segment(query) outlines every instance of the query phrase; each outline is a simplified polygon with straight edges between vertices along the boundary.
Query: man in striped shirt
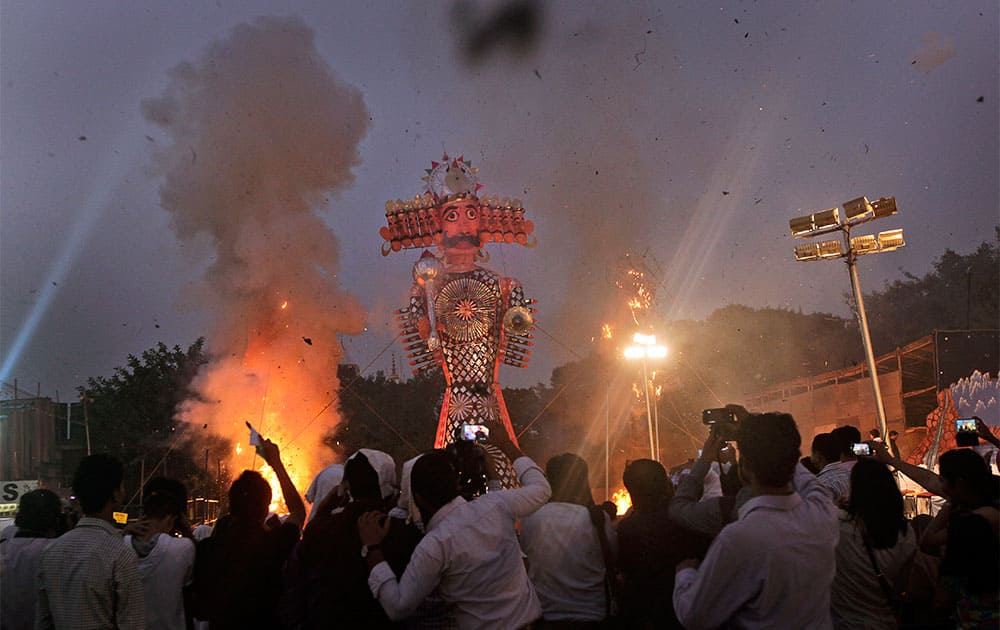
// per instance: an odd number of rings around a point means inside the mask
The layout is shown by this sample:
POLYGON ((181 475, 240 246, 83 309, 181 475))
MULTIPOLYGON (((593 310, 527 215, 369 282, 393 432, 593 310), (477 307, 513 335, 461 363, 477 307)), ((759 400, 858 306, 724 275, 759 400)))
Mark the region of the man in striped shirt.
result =
POLYGON ((83 458, 74 476, 73 488, 84 514, 75 528, 54 541, 43 554, 38 579, 39 592, 35 623, 36 630, 61 629, 83 630, 115 628, 125 630, 145 628, 145 615, 143 591, 135 553, 124 541, 118 529, 114 526, 113 513, 121 507, 124 495, 122 464, 112 456, 96 454, 83 458))

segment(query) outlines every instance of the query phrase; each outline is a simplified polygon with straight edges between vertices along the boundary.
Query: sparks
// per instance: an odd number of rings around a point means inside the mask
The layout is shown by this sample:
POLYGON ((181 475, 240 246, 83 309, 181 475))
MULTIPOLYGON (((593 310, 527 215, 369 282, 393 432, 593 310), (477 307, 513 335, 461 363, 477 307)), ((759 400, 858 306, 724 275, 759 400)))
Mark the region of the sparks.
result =
POLYGON ((610 324, 606 323, 602 325, 602 337, 605 339, 611 339, 613 335, 613 330, 610 324))
POLYGON ((284 311, 287 307, 288 306, 288 302, 286 301, 284 301, 281 306, 280 308, 284 311))

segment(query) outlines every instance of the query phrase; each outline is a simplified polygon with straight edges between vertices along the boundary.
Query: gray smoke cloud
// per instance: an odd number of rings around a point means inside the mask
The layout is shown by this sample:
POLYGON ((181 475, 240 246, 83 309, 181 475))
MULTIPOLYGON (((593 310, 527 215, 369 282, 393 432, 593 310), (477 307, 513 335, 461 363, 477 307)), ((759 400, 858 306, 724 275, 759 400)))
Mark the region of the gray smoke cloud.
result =
POLYGON ((335 404, 321 412, 337 390, 336 367, 343 353, 338 333, 361 333, 366 315, 358 301, 340 287, 337 279, 338 239, 320 215, 332 195, 353 183, 352 168, 360 163, 358 147, 370 120, 360 91, 340 81, 315 49, 312 31, 296 18, 262 17, 234 28, 228 36, 211 44, 195 61, 177 64, 161 97, 142 100, 144 118, 162 128, 171 143, 154 154, 156 172, 164 178, 159 198, 182 242, 211 243, 211 262, 192 298, 213 316, 208 341, 212 358, 196 382, 201 399, 189 401, 180 412, 183 418, 232 439, 242 454, 229 460, 232 466, 250 467, 246 420, 280 445, 294 480, 302 484, 322 463, 321 439, 339 422, 335 404))

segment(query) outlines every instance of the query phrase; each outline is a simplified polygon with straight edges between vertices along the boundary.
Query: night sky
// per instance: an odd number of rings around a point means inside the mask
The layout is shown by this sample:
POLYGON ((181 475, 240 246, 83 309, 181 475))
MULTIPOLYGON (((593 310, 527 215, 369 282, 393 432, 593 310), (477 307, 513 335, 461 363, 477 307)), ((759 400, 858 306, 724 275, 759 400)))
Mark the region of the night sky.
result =
MULTIPOLYGON (((787 219, 857 198, 895 195, 901 213, 860 233, 903 227, 908 246, 898 252, 861 259, 860 274, 867 291, 902 277, 902 270, 922 275, 947 247, 965 254, 989 238, 998 222, 1000 17, 997 2, 706 2, 651 3, 557 2, 539 4, 533 35, 509 36, 484 27, 503 2, 364 3, 229 1, 213 2, 4 3, 0 15, 0 349, 2 382, 69 401, 88 376, 103 375, 159 341, 185 346, 210 330, 206 301, 193 298, 214 255, 208 241, 178 239, 160 202, 161 173, 153 167, 153 154, 170 139, 141 112, 141 101, 163 95, 172 69, 261 15, 293 16, 314 33, 316 50, 339 81, 360 91, 370 119, 350 181, 316 209, 340 241, 338 283, 367 310, 367 332, 341 336, 347 360, 365 367, 396 335, 391 311, 405 303, 416 252, 379 256, 385 200, 420 193, 423 170, 444 151, 474 160, 487 193, 521 198, 536 224, 537 249, 491 245, 491 268, 521 279, 529 296, 539 299, 541 333, 531 369, 503 372, 502 381, 519 385, 548 380, 552 368, 585 352, 607 312, 616 261, 627 252, 646 253, 662 266, 656 311, 667 319, 699 319, 730 302, 847 315, 848 274, 838 262, 794 263, 787 219)), ((389 370, 390 349, 371 368, 389 370)))

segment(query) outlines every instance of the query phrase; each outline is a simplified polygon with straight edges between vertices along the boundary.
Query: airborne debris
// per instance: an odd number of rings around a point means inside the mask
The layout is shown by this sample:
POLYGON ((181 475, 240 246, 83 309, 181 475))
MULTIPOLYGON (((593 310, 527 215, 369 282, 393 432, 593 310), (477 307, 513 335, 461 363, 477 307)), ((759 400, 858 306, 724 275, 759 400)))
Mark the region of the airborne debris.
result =
POLYGON ((311 346, 313 343, 311 338, 306 337, 302 337, 303 341, 307 344, 311 346))
POLYGON ((984 102, 984 96, 981 96, 976 99, 977 104, 978 103, 980 103, 984 102))

